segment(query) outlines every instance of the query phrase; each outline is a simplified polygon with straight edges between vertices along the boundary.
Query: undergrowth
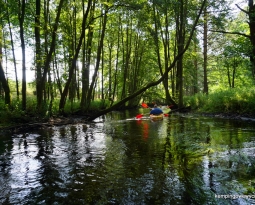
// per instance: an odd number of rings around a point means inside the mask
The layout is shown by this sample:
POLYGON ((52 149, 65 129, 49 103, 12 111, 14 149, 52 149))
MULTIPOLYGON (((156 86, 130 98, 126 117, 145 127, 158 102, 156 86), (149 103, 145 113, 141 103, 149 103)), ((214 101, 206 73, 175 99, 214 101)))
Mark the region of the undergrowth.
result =
MULTIPOLYGON (((19 123, 24 123, 34 121, 44 121, 50 118, 50 117, 59 116, 59 99, 55 99, 52 103, 52 106, 49 101, 43 104, 43 109, 42 113, 38 113, 36 98, 32 96, 33 97, 27 97, 26 107, 26 111, 22 110, 22 101, 18 99, 13 99, 11 105, 7 105, 5 104, 3 99, 0 99, 0 127, 3 126, 19 123)), ((64 112, 67 116, 73 113, 79 112, 80 108, 80 102, 78 101, 71 102, 70 100, 67 100, 64 112)), ((110 104, 106 101, 97 100, 90 103, 90 106, 87 112, 90 113, 103 109, 110 104)))
POLYGON ((254 114, 255 112, 255 88, 242 88, 244 89, 237 88, 233 88, 231 89, 227 89, 225 90, 221 89, 207 95, 205 94, 197 94, 193 96, 186 97, 184 98, 185 106, 191 106, 192 109, 200 112, 217 113, 226 113, 249 114, 254 114))

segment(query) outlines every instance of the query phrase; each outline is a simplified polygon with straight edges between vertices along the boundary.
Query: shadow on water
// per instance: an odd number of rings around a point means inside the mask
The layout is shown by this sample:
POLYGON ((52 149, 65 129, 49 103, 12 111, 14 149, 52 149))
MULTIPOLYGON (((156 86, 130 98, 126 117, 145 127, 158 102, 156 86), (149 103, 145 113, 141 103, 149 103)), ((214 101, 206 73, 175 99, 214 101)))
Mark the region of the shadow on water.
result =
POLYGON ((0 204, 117 204, 201 204, 250 204, 255 203, 255 124, 251 122, 234 121, 193 116, 189 115, 173 115, 161 121, 154 122, 149 119, 147 112, 141 120, 136 120, 135 116, 145 110, 122 112, 113 112, 86 125, 80 124, 41 130, 11 136, 5 135, 0 137, 0 204))

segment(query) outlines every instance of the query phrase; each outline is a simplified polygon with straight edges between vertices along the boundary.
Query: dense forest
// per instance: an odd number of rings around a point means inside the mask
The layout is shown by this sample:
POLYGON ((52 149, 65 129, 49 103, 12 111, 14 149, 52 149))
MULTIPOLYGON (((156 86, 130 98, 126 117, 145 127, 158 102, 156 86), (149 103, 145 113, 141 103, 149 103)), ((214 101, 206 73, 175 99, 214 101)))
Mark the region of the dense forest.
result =
POLYGON ((238 89, 240 95, 246 92, 255 94, 254 88, 255 72, 255 6, 253 0, 241 1, 235 4, 229 0, 106 0, 63 1, 34 0, 0 0, 0 84, 1 110, 15 110, 17 106, 23 112, 29 112, 31 100, 35 106, 34 110, 39 116, 51 115, 55 109, 60 114, 65 113, 69 106, 73 112, 88 113, 98 102, 100 109, 90 118, 93 119, 115 109, 136 107, 141 101, 150 102, 159 102, 181 108, 187 105, 185 99, 200 94, 204 96, 224 90, 238 89), (28 81, 28 75, 31 71, 33 75, 32 81, 28 81))

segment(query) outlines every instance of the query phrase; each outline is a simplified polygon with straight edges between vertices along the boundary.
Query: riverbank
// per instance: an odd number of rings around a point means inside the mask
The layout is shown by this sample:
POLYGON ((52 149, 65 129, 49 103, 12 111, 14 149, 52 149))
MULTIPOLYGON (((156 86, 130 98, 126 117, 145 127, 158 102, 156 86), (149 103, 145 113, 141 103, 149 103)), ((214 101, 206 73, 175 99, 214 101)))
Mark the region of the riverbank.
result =
POLYGON ((168 113, 178 113, 185 114, 187 113, 202 116, 217 118, 231 119, 236 120, 242 120, 255 121, 255 112, 254 114, 248 113, 243 113, 243 114, 231 112, 205 112, 194 110, 192 110, 189 106, 188 108, 180 110, 172 110, 168 113))
POLYGON ((184 96, 184 102, 185 106, 190 106, 192 111, 193 112, 202 115, 213 117, 229 119, 242 120, 250 120, 254 121, 255 117, 255 91, 254 87, 250 88, 242 87, 244 88, 235 88, 231 89, 225 88, 226 89, 220 88, 215 90, 209 94, 199 93, 192 96, 184 96))
MULTIPOLYGON (((15 124, 15 122, 11 124, 0 124, 0 132, 8 132, 17 133, 30 131, 34 129, 46 129, 55 126, 62 126, 66 125, 83 123, 89 123, 85 120, 88 115, 84 115, 70 114, 69 115, 64 117, 62 116, 58 116, 52 117, 48 119, 44 119, 37 117, 26 118, 26 121, 22 123, 19 118, 15 124)), ((214 113, 200 112, 193 110, 189 109, 185 109, 183 110, 172 110, 168 113, 171 114, 179 114, 186 115, 190 114, 215 118, 228 119, 232 120, 253 121, 255 122, 255 114, 249 114, 227 113, 214 113)))
POLYGON ((255 114, 246 114, 230 113, 200 113, 200 115, 211 117, 218 118, 230 119, 237 120, 254 121, 255 121, 255 114))
POLYGON ((38 120, 36 121, 33 119, 32 118, 30 122, 20 123, 15 123, 7 125, 0 125, 0 132, 8 132, 17 133, 30 131, 36 129, 46 129, 50 127, 57 126, 61 126, 68 125, 72 124, 85 123, 84 119, 83 118, 79 116, 74 116, 64 117, 58 116, 60 117, 54 117, 50 118, 47 120, 38 120))

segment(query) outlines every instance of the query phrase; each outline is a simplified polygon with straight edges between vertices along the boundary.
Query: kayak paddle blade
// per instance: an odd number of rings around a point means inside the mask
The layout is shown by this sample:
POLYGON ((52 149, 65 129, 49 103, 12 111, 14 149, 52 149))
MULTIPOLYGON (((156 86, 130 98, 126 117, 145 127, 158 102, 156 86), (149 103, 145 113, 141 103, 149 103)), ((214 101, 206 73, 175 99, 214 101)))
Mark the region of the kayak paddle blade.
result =
POLYGON ((138 114, 136 117, 136 119, 139 119, 143 117, 143 114, 138 114))

